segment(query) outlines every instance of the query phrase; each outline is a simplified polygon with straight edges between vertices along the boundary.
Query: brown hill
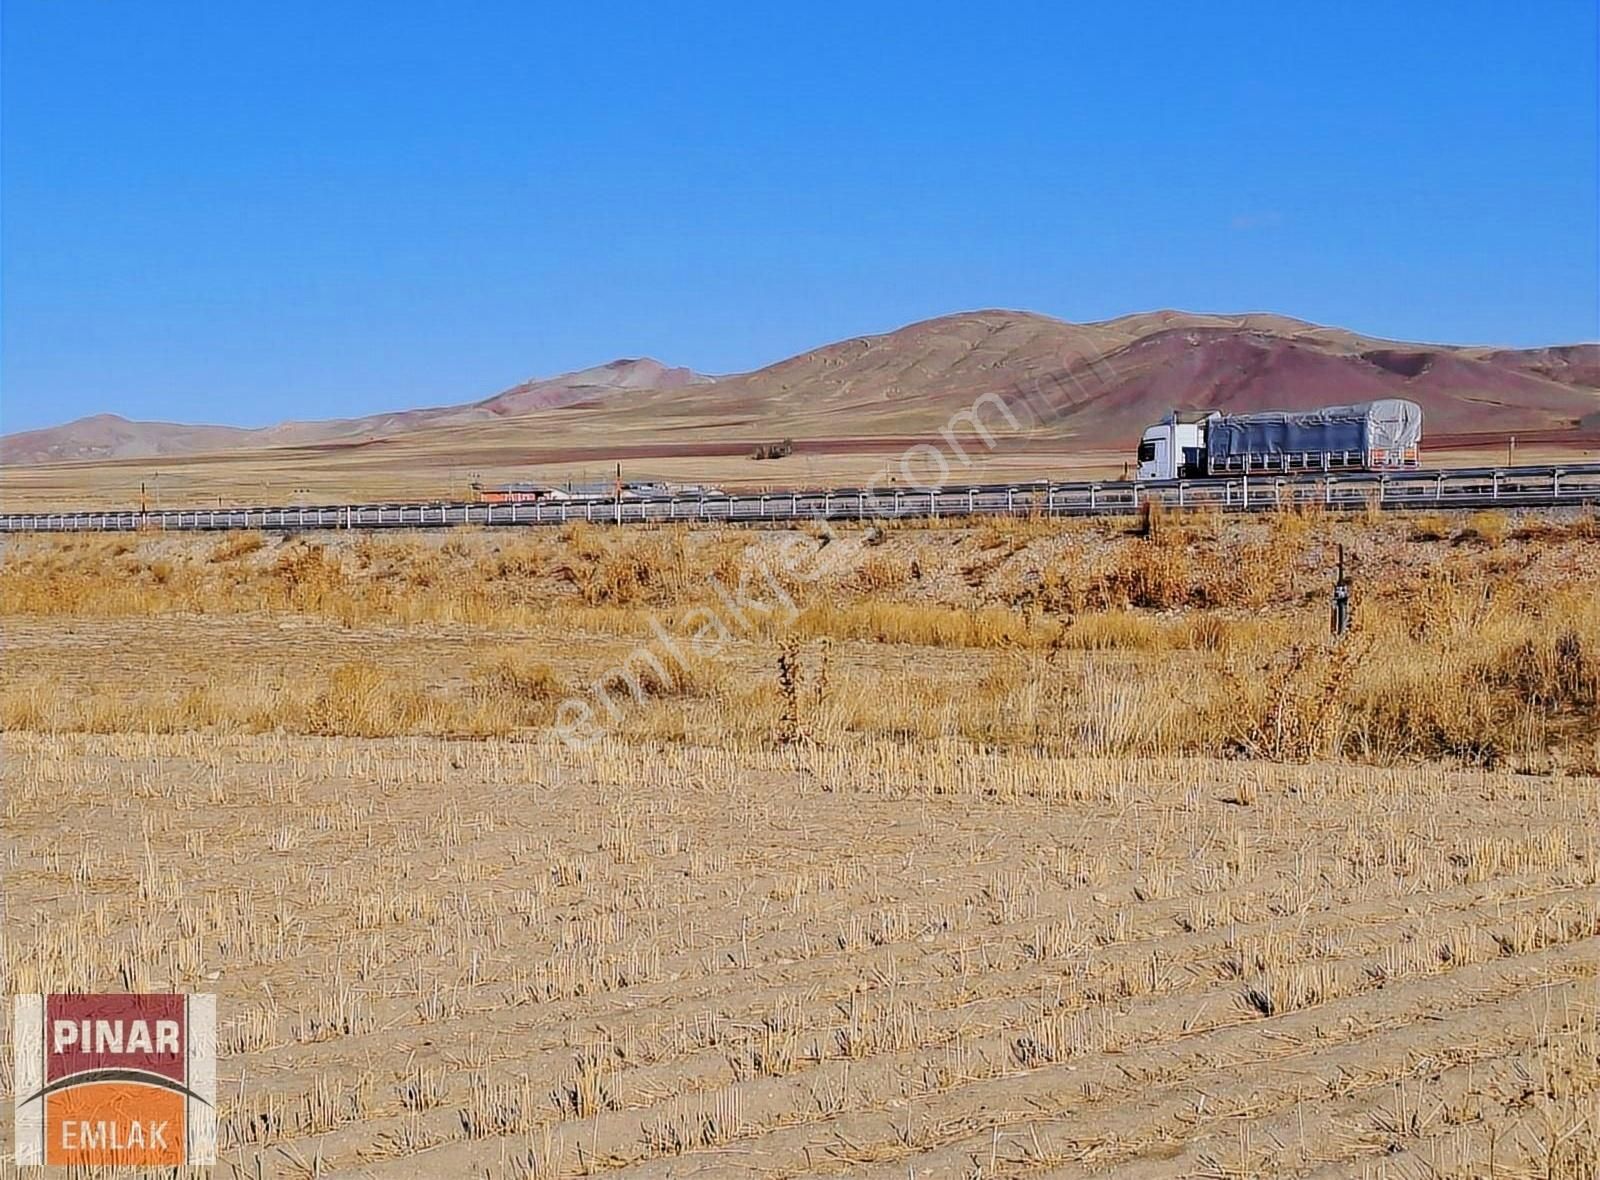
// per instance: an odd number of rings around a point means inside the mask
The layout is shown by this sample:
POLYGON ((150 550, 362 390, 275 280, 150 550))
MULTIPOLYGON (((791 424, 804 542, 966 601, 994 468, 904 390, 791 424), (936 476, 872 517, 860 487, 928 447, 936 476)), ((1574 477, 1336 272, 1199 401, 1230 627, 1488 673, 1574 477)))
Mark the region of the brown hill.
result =
POLYGON ((222 452, 252 445, 253 430, 230 427, 135 421, 105 412, 58 426, 0 436, 0 465, 15 466, 134 456, 152 457, 211 452, 222 452))
POLYGON ((361 442, 422 430, 490 422, 527 412, 600 401, 614 393, 658 389, 679 389, 712 379, 683 368, 672 368, 650 358, 625 359, 552 378, 532 379, 476 403, 381 413, 357 418, 283 423, 258 429, 133 421, 111 414, 100 414, 54 427, 0 436, 0 465, 17 466, 92 460, 144 458, 265 448, 361 442))
POLYGON ((465 462, 510 462, 536 444, 541 455, 731 454, 771 438, 865 442, 928 436, 985 393, 1005 396, 1034 434, 1084 449, 1121 450, 1170 408, 1290 409, 1392 396, 1412 398, 1425 408, 1425 436, 1567 430, 1600 412, 1600 344, 1522 350, 1400 343, 1266 313, 1226 316, 1160 310, 1080 325, 1026 312, 991 310, 948 316, 820 347, 749 373, 714 379, 648 359, 624 360, 546 380, 530 380, 478 402, 350 419, 280 425, 256 430, 129 422, 106 415, 0 439, 0 463, 19 465, 281 447, 380 447, 387 454, 457 449, 465 462))
MULTIPOLYGON (((1107 355, 1093 373, 1104 391, 1075 404, 1064 420, 1075 428, 1122 442, 1169 408, 1193 409, 1216 408, 1235 412, 1301 408, 1386 397, 1405 397, 1422 405, 1427 432, 1438 434, 1569 428, 1600 407, 1600 389, 1579 383, 1584 371, 1577 365, 1561 372, 1572 382, 1534 374, 1516 351, 1477 356, 1472 350, 1410 345, 1360 348, 1319 334, 1284 335, 1203 327, 1170 329, 1149 335, 1107 355)), ((1599 360, 1600 346, 1586 346, 1599 360)))
POLYGON ((1079 325, 1024 312, 992 310, 926 320, 886 334, 844 340, 751 372, 688 390, 657 392, 606 408, 624 422, 649 420, 658 431, 698 423, 797 438, 930 433, 984 394, 997 394, 1030 411, 1039 429, 1097 447, 1123 448, 1170 408, 1232 410, 1293 409, 1391 396, 1412 398, 1424 406, 1428 431, 1449 433, 1565 429, 1600 409, 1600 344, 1523 351, 1395 343, 1271 314, 1220 316, 1162 311, 1079 325))

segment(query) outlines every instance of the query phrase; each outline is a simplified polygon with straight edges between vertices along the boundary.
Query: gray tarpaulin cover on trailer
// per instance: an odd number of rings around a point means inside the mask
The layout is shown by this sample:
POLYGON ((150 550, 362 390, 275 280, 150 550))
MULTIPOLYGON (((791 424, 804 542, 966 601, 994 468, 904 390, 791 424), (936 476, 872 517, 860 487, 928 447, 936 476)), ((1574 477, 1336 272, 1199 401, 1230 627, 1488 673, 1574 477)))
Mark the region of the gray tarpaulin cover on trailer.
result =
POLYGON ((1417 447, 1420 442, 1422 411, 1418 404, 1404 399, 1384 399, 1347 406, 1328 407, 1308 412, 1268 412, 1222 417, 1212 422, 1207 429, 1207 443, 1214 464, 1232 455, 1267 455, 1330 452, 1366 452, 1377 449, 1400 450, 1417 447))

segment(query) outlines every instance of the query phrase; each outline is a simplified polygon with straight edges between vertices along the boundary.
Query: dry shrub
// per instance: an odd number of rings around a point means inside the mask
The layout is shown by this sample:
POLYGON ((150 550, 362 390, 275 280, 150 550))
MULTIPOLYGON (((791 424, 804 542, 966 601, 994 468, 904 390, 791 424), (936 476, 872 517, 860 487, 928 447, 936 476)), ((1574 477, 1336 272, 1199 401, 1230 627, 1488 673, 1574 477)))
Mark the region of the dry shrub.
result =
POLYGON ((1473 765, 1495 768, 1514 753, 1528 753, 1543 735, 1536 714, 1518 706, 1516 701, 1490 691, 1490 686, 1470 669, 1450 668, 1401 669, 1391 664, 1385 673, 1364 685, 1352 704, 1353 714, 1349 734, 1350 753, 1387 760, 1407 758, 1449 758, 1473 765))
POLYGON ((1176 751, 1192 740, 1184 733, 1190 710, 1177 686, 1163 677, 1135 678, 1116 666, 1086 665, 1075 683, 1070 683, 1050 711, 1058 717, 1063 728, 1062 751, 1094 757, 1148 756, 1176 751))
POLYGON ((1510 522, 1505 512, 1497 510, 1486 510, 1472 513, 1468 518, 1465 526, 1455 539, 1457 543, 1479 542, 1494 546, 1501 544, 1510 533, 1510 522))
POLYGON ((1412 518, 1409 536, 1413 542, 1435 542, 1448 539, 1451 534, 1450 525, 1444 516, 1438 513, 1421 513, 1412 518))
POLYGON ((259 551, 265 547, 266 539, 260 532, 252 530, 228 533, 226 537, 211 550, 208 560, 214 563, 225 563, 235 561, 259 551))
POLYGON ((1516 608, 1507 590, 1491 580, 1477 578, 1450 566, 1425 574, 1421 579, 1395 587, 1391 596, 1397 619, 1410 639, 1420 642, 1446 642, 1481 635, 1494 618, 1516 608))
POLYGON ((1275 544, 1282 547, 1295 548, 1305 545, 1317 530, 1325 526, 1327 522, 1327 512, 1320 502, 1313 501, 1286 505, 1267 514, 1266 522, 1275 544))
POLYGON ((723 669, 713 660, 691 656, 667 662, 668 678, 663 680, 656 676, 653 670, 646 675, 646 691, 653 697, 671 698, 707 699, 717 695, 723 686, 724 678, 723 669))
POLYGON ((782 707, 777 729, 778 741, 785 744, 814 736, 814 726, 826 700, 830 686, 831 656, 831 642, 825 638, 818 642, 813 658, 807 660, 800 641, 795 635, 789 635, 780 640, 776 662, 778 686, 782 707))
POLYGON ((414 686, 397 683, 389 673, 372 661, 352 661, 338 665, 328 672, 325 684, 308 705, 306 724, 308 732, 367 737, 382 737, 419 732, 437 732, 448 729, 438 703, 431 695, 414 686))
POLYGON ((1567 516, 1533 516, 1522 519, 1511 533, 1513 540, 1549 544, 1600 540, 1600 508, 1590 506, 1567 516))
POLYGON ((506 651, 482 662, 480 666, 480 680, 489 690, 526 701, 542 702, 559 699, 566 694, 566 687, 562 679, 548 664, 514 651, 506 651))
POLYGON ((0 693, 0 718, 8 731, 115 733, 292 733, 368 737, 411 735, 484 737, 507 734, 549 720, 550 702, 532 702, 476 685, 454 695, 401 681, 371 661, 351 661, 333 667, 320 681, 307 686, 285 685, 255 674, 233 681, 214 679, 203 686, 127 693, 93 686, 71 690, 48 681, 6 686, 0 693))
POLYGON ((626 661, 606 669, 596 683, 607 696, 620 700, 630 695, 642 700, 707 699, 718 694, 723 684, 723 672, 715 661, 684 653, 680 657, 652 648, 638 650, 626 661))
MULTIPOLYGON (((1194 580, 1193 564, 1180 539, 1169 532, 1152 531, 1146 538, 1120 552, 1110 568, 1091 583, 1091 604, 1105 608, 1172 609, 1189 603, 1194 580)), ((1147 517, 1146 527, 1156 531, 1164 527, 1150 522, 1166 520, 1163 514, 1156 513, 1147 517)))
POLYGON ((906 561, 888 554, 873 554, 866 558, 855 572, 853 582, 862 593, 874 594, 896 589, 905 584, 911 577, 910 565, 906 561))
POLYGON ((570 561, 557 567, 556 573, 575 587, 582 601, 590 605, 628 606, 668 602, 682 596, 697 580, 682 534, 676 531, 665 538, 651 535, 630 535, 613 550, 589 541, 589 533, 580 533, 570 561))
POLYGON ((1150 616, 1120 609, 1082 615, 1075 618, 1060 637, 1060 646, 1068 650, 1098 651, 1105 650, 1125 650, 1154 651, 1167 649, 1169 629, 1150 616))
POLYGON ((278 600, 289 609, 315 613, 340 600, 347 599, 347 581, 342 567, 336 558, 330 557, 324 545, 300 544, 287 548, 271 566, 271 575, 276 583, 274 587, 278 600))
POLYGON ((500 546, 494 552, 479 559, 476 563, 476 573, 486 581, 530 581, 543 575, 548 570, 548 558, 542 546, 520 539, 500 546))
POLYGON ((1223 697, 1218 715, 1215 705, 1210 722, 1226 732, 1225 746, 1250 756, 1277 761, 1303 761, 1336 753, 1342 748, 1344 716, 1350 683, 1370 644, 1354 631, 1329 648, 1302 643, 1243 674, 1231 662, 1223 668, 1223 697))
POLYGON ((63 712, 64 691, 59 683, 47 677, 34 677, 20 684, 8 685, 0 697, 0 732, 50 731, 59 727, 63 712))
POLYGON ((1380 619, 1382 660, 1368 668, 1353 704, 1354 722, 1348 752, 1366 757, 1447 757, 1486 767, 1514 758, 1540 758, 1556 738, 1580 748, 1600 727, 1596 706, 1600 690, 1600 606, 1591 595, 1546 595, 1525 604, 1509 591, 1451 576, 1435 580, 1425 592, 1408 594, 1396 619, 1380 619))
POLYGON ((1600 699, 1600 651, 1573 627, 1567 627, 1550 637, 1526 638, 1479 662, 1476 670, 1485 682, 1496 687, 1508 689, 1530 705, 1550 712, 1594 710, 1600 699))
POLYGON ((1002 607, 967 609, 876 601, 840 605, 826 600, 805 608, 796 618, 792 627, 799 636, 865 640, 882 643, 958 648, 1046 647, 1060 632, 1060 625, 1050 620, 1032 620, 1002 607))
MULTIPOLYGON (((1014 551, 1033 541, 1058 534, 1072 528, 1075 522, 1036 515, 1018 516, 983 517, 975 525, 979 548, 986 551, 1004 548, 1014 551)), ((967 523, 971 518, 953 518, 948 523, 967 523)))

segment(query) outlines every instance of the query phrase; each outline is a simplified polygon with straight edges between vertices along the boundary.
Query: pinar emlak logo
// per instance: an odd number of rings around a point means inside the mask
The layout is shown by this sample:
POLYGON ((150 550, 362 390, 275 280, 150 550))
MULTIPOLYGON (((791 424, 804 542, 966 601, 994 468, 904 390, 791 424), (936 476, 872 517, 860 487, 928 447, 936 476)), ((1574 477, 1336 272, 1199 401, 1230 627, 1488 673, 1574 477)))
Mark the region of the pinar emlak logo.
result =
POLYGON ((153 1166, 214 1163, 216 1151, 215 1068, 215 997, 210 995, 158 994, 27 994, 14 997, 15 1162, 19 1165, 153 1166))

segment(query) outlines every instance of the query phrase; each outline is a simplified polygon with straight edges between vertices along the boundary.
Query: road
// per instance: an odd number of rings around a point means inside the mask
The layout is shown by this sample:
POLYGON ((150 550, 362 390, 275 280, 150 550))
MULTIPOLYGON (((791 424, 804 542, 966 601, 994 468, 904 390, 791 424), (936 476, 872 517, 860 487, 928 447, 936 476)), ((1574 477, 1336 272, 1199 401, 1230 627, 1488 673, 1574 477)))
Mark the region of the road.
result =
POLYGON ((1174 508, 1215 507, 1225 511, 1259 511, 1314 502, 1336 510, 1395 510, 1580 506, 1600 503, 1600 464, 1427 470, 1383 475, 1362 473, 1273 475, 1179 481, 992 484, 937 488, 894 486, 614 499, 558 500, 516 504, 422 503, 256 506, 166 509, 157 511, 80 511, 0 514, 0 532, 77 531, 203 531, 244 529, 274 531, 557 525, 577 520, 612 523, 731 522, 747 524, 1009 515, 1079 516, 1128 514, 1155 500, 1174 508))

